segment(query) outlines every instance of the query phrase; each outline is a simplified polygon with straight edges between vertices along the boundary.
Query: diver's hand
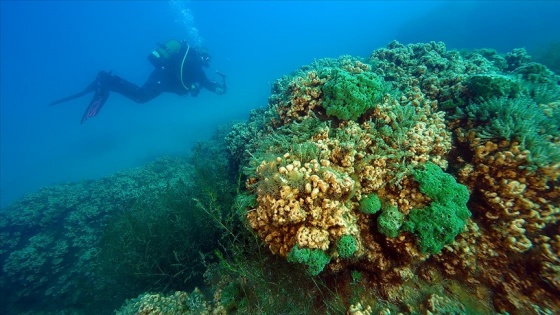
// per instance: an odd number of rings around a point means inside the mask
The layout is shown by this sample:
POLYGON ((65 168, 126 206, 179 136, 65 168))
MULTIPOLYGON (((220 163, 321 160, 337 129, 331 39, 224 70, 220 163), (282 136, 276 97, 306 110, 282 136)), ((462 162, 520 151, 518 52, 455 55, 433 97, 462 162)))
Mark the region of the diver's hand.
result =
POLYGON ((221 83, 217 83, 217 86, 215 92, 216 94, 221 95, 225 94, 227 90, 226 83, 226 79, 225 81, 226 76, 225 74, 221 72, 216 70, 216 74, 220 76, 222 80, 222 82, 221 83))
POLYGON ((198 85, 194 84, 192 84, 189 90, 189 92, 193 97, 197 97, 200 91, 200 87, 198 85))
POLYGON ((219 95, 222 95, 226 93, 227 89, 225 85, 226 84, 217 84, 216 88, 215 88, 214 92, 219 95))

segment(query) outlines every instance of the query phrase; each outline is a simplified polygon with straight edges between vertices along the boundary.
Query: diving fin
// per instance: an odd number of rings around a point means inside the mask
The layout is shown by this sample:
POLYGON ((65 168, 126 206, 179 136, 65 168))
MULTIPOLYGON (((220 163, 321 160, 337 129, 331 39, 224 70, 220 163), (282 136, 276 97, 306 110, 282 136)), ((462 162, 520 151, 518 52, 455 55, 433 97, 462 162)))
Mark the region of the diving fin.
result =
POLYGON ((81 119, 81 123, 84 123, 88 118, 93 117, 98 113, 107 100, 109 96, 110 89, 109 87, 112 80, 111 72, 100 71, 97 76, 95 80, 90 84, 82 91, 78 93, 74 94, 50 103, 49 105, 54 105, 69 101, 80 97, 84 95, 89 93, 94 92, 94 95, 81 119))
POLYGON ((83 115, 81 120, 81 124, 82 124, 89 118, 96 116, 101 109, 102 107, 105 103, 109 96, 109 89, 107 88, 98 88, 95 93, 89 105, 83 115))
POLYGON ((94 91, 96 87, 96 83, 95 81, 92 83, 81 92, 68 96, 50 103, 49 102, 49 106, 55 105, 58 104, 72 100, 80 97, 86 94, 90 93, 94 91))

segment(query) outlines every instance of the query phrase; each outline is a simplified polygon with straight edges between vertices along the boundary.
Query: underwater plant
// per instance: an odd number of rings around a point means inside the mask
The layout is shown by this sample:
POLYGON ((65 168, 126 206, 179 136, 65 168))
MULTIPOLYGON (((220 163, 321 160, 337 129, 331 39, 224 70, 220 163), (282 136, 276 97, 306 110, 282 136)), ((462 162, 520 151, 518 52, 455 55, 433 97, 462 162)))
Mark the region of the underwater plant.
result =
POLYGON ((482 102, 468 105, 465 111, 470 123, 478 127, 473 128, 479 138, 484 139, 498 141, 506 140, 510 143, 516 142, 520 144, 520 149, 529 151, 529 168, 534 169, 539 166, 554 164, 560 162, 560 146, 550 140, 560 136, 560 117, 558 107, 553 107, 547 111, 546 107, 537 105, 532 99, 526 97, 512 98, 492 98, 482 102))

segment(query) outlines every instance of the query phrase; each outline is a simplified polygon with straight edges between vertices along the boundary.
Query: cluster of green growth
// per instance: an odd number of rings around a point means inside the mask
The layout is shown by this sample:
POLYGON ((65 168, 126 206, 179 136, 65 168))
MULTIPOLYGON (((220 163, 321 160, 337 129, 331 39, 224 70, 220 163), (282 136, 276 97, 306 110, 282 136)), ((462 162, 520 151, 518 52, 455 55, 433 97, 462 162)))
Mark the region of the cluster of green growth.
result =
POLYGON ((408 162, 417 154, 410 148, 415 144, 412 144, 408 135, 410 131, 417 123, 423 119, 421 114, 418 111, 418 107, 409 104, 401 106, 394 106, 387 114, 391 120, 389 124, 379 121, 368 121, 366 123, 371 125, 371 130, 373 130, 372 136, 376 145, 372 149, 374 154, 384 156, 390 157, 392 161, 399 161, 397 162, 392 162, 392 166, 395 170, 395 175, 389 180, 389 184, 398 186, 403 178, 411 173, 414 166, 408 162))
POLYGON ((349 302, 354 305, 360 302, 366 292, 367 288, 367 282, 365 277, 363 273, 357 270, 351 270, 350 275, 350 290, 351 294, 349 298, 349 302))
POLYGON ((407 222, 404 225, 404 229, 413 233, 419 237, 419 245, 422 252, 436 254, 440 252, 444 245, 452 243, 457 235, 463 231, 466 221, 471 214, 466 205, 469 198, 469 192, 465 186, 456 182, 452 175, 445 173, 440 167, 435 164, 429 162, 424 165, 424 170, 417 170, 414 174, 415 179, 419 182, 420 191, 432 199, 430 205, 422 209, 415 209, 410 212, 407 222))
POLYGON ((189 175, 191 170, 184 159, 170 158, 161 158, 142 167, 124 171, 100 179, 46 187, 37 192, 29 194, 0 211, 0 265, 3 269, 0 273, 0 294, 3 298, 0 313, 27 313, 32 306, 46 311, 55 308, 59 311, 77 304, 92 310, 108 307, 107 291, 118 288, 109 274, 102 274, 96 267, 100 262, 100 249, 106 225, 115 218, 141 201, 157 199, 161 191, 180 182, 189 175), (29 298, 33 298, 34 303, 27 303, 29 298))
MULTIPOLYGON (((375 156, 385 156, 391 159, 396 174, 389 180, 389 184, 394 185, 398 185, 405 176, 410 174, 413 167, 409 162, 416 153, 410 148, 414 145, 410 140, 408 135, 412 128, 423 119, 423 115, 417 107, 410 104, 402 105, 393 106, 387 114, 390 119, 390 123, 378 120, 370 120, 363 123, 370 132, 368 136, 375 144, 363 149, 370 154, 359 160, 354 166, 357 174, 363 168, 368 166, 375 156)), ((344 128, 337 128, 332 130, 333 138, 337 139, 337 147, 340 151, 345 153, 354 150, 359 147, 362 140, 360 133, 350 133, 344 128)), ((364 208, 360 206, 359 210, 365 213, 364 208)))
POLYGON ((361 198, 359 204, 359 209, 362 213, 369 214, 374 214, 378 212, 381 208, 381 202, 377 194, 371 194, 361 198))
POLYGON ((398 236, 400 229, 404 222, 404 214, 401 213, 396 206, 386 205, 379 216, 377 221, 377 225, 379 232, 389 237, 393 238, 398 236))
POLYGON ((560 41, 554 41, 547 44, 547 46, 542 48, 540 54, 537 59, 537 61, 545 65, 557 74, 560 74, 560 41))
POLYGON ((357 242, 355 238, 351 235, 343 235, 337 242, 337 249, 338 253, 341 258, 349 258, 353 256, 357 249, 357 242))
POLYGON ((101 179, 45 188, 37 193, 28 195, 1 212, 0 221, 0 263, 2 267, 0 292, 5 302, 0 307, 0 313, 27 313, 33 306, 42 310, 62 312, 73 306, 83 307, 94 313, 108 313, 127 297, 150 290, 180 289, 201 283, 205 269, 203 255, 214 250, 231 231, 223 232, 223 225, 215 224, 216 220, 235 222, 234 227, 239 228, 239 221, 232 218, 231 206, 235 196, 238 178, 227 157, 223 134, 225 130, 220 130, 213 139, 196 145, 190 159, 162 158, 140 168, 121 172, 101 179), (24 303, 33 297, 34 303, 24 303))
MULTIPOLYGON (((523 84, 523 95, 529 97, 538 104, 547 104, 556 101, 560 101, 560 76, 556 74, 545 66, 539 63, 534 62, 530 62, 524 64, 516 69, 515 69, 514 74, 518 76, 523 84)), ((499 95, 494 96, 499 98, 499 95)))
MULTIPOLYGON (((263 179, 251 186, 259 194, 265 194, 279 197, 281 187, 286 186, 302 190, 305 184, 304 173, 298 172, 289 172, 282 174, 278 172, 279 167, 285 166, 286 164, 285 160, 281 162, 277 162, 277 156, 272 155, 263 160, 266 164, 259 166, 259 172, 258 176, 263 179)), ((255 171, 252 169, 248 168, 249 173, 255 171)))
POLYGON ((240 222, 246 223, 246 215, 248 210, 256 208, 258 204, 257 201, 257 197, 255 194, 251 194, 245 191, 246 192, 238 192, 238 193, 234 201, 233 208, 236 212, 238 216, 240 222))
POLYGON ((513 73, 518 76, 523 80, 527 82, 538 84, 556 84, 556 85, 560 83, 560 76, 556 74, 549 69, 545 66, 539 63, 533 62, 525 63, 514 70, 513 73))
POLYGON ((352 270, 350 274, 351 276, 351 283, 353 284, 357 284, 363 280, 364 278, 362 272, 356 270, 352 270))
POLYGON ((304 174, 301 172, 290 172, 282 174, 278 172, 279 168, 286 165, 292 161, 298 160, 303 163, 313 160, 319 160, 323 158, 320 153, 319 145, 310 139, 311 135, 323 132, 328 128, 328 122, 322 122, 316 118, 307 118, 300 122, 281 127, 267 135, 263 136, 259 139, 259 145, 257 149, 251 153, 251 159, 243 169, 243 174, 249 177, 256 177, 264 179, 257 182, 251 188, 261 194, 267 194, 275 196, 279 193, 282 186, 288 186, 302 190, 305 183, 304 174), (288 152, 290 157, 278 159, 283 156, 288 152))
MULTIPOLYGON (((478 55, 491 62, 494 67, 493 68, 497 71, 503 72, 509 67, 514 67, 521 62, 526 62, 529 60, 521 54, 517 54, 516 53, 517 57, 513 57, 514 52, 509 52, 507 56, 505 54, 501 54, 494 49, 485 48, 475 50, 471 51, 463 50, 461 52, 465 58, 473 57, 474 55, 478 55), (510 63, 508 66, 508 59, 510 63)), ((480 61, 482 60, 477 60, 477 63, 484 63, 480 61)), ((481 72, 480 70, 476 72, 481 72)))
POLYGON ((243 300, 242 291, 238 283, 234 282, 230 282, 229 284, 222 288, 220 302, 226 310, 232 310, 236 308, 239 303, 243 300))
POLYGON ((233 234, 232 227, 223 222, 237 222, 231 209, 236 193, 237 179, 225 155, 226 149, 223 140, 224 130, 220 129, 210 140, 196 144, 189 159, 190 172, 179 182, 162 187, 157 195, 146 196, 111 219, 105 226, 103 237, 99 247, 99 257, 96 262, 99 276, 120 284, 106 288, 105 294, 115 297, 129 296, 151 290, 182 290, 185 286, 201 285, 205 268, 204 256, 214 251, 225 238, 233 234))
POLYGON ((546 104, 551 102, 560 100, 560 77, 543 65, 535 62, 529 62, 529 57, 524 55, 524 50, 518 50, 518 53, 508 54, 508 60, 515 60, 515 66, 508 75, 497 73, 489 73, 477 74, 470 76, 467 82, 467 86, 469 91, 469 98, 473 100, 487 101, 491 99, 508 98, 512 99, 519 98, 530 98, 538 104, 546 104))
POLYGON ((538 84, 529 82, 524 84, 524 88, 525 94, 535 101, 535 103, 540 104, 546 104, 557 101, 560 101, 560 84, 549 83, 543 84, 538 84))
MULTIPOLYGON (((301 161, 306 161, 319 158, 319 150, 316 144, 310 140, 310 135, 318 133, 328 126, 328 122, 323 122, 316 118, 307 118, 298 123, 295 123, 281 127, 264 135, 251 139, 251 141, 245 144, 246 150, 251 149, 250 160, 245 164, 244 173, 248 176, 255 176, 254 171, 262 161, 272 161, 288 152, 293 158, 297 158, 301 161)), ((232 135, 229 140, 233 141, 232 135)))
POLYGON ((322 89, 325 99, 322 105, 325 108, 327 115, 335 117, 342 120, 356 120, 363 114, 370 109, 374 108, 376 104, 382 99, 384 91, 383 82, 379 77, 370 72, 365 72, 357 74, 353 74, 340 69, 332 69, 329 74, 331 78, 324 85, 322 89))
POLYGON ((507 67, 503 70, 509 71, 513 71, 526 64, 530 62, 531 58, 531 57, 524 48, 516 48, 511 51, 505 54, 506 66, 507 67))
POLYGON ((388 137, 402 137, 408 133, 410 129, 416 125, 416 123, 422 119, 422 115, 418 114, 418 107, 414 106, 410 104, 395 106, 387 114, 391 120, 390 124, 386 124, 393 130, 388 134, 385 135, 388 137))
MULTIPOLYGON (((228 238, 222 243, 224 252, 215 251, 215 256, 219 259, 215 262, 207 263, 208 268, 205 273, 205 283, 215 291, 220 290, 222 293, 220 303, 226 310, 228 314, 315 314, 319 309, 323 313, 327 313, 322 299, 333 298, 334 293, 328 289, 323 279, 319 277, 308 277, 309 273, 298 264, 291 264, 284 258, 262 250, 262 243, 250 229, 236 230, 236 238, 228 238), (317 299, 317 288, 320 292, 321 300, 317 299)), ((235 229, 235 223, 226 220, 222 223, 230 229, 235 229)), ((332 313, 342 313, 338 310, 332 313)))
POLYGON ((478 137, 491 140, 506 140, 510 142, 518 142, 522 149, 530 152, 528 169, 533 169, 537 167, 555 163, 560 161, 560 149, 558 145, 551 142, 549 137, 556 137, 560 135, 560 110, 552 107, 547 113, 542 107, 537 105, 532 99, 525 97, 511 98, 491 98, 485 101, 468 105, 465 110, 468 119, 473 122, 478 137))
POLYGON ((469 91, 475 99, 488 99, 492 97, 506 97, 513 98, 518 96, 522 90, 520 82, 514 77, 497 74, 477 74, 470 77, 467 84, 469 91))
POLYGON ((105 228, 103 238, 99 247, 100 255, 96 262, 98 275, 120 284, 106 289, 105 293, 115 297, 123 297, 144 292, 148 289, 159 290, 166 288, 179 290, 186 283, 200 282, 203 269, 193 267, 202 265, 201 256, 197 253, 211 251, 215 245, 213 240, 217 239, 220 235, 205 216, 196 211, 196 202, 190 198, 194 195, 184 186, 174 186, 164 190, 156 199, 140 202, 112 218, 105 228))
POLYGON ((299 248, 300 247, 296 244, 289 253, 287 257, 287 262, 293 262, 303 264, 308 267, 308 272, 311 276, 315 276, 321 273, 325 267, 330 261, 331 258, 323 251, 319 249, 299 248))
POLYGON ((231 126, 230 131, 225 137, 224 141, 225 141, 227 148, 227 155, 224 151, 224 156, 228 155, 236 165, 246 165, 251 159, 251 152, 253 152, 259 147, 262 136, 268 132, 270 121, 278 115, 271 110, 266 110, 265 108, 251 109, 249 121, 235 123, 231 126))

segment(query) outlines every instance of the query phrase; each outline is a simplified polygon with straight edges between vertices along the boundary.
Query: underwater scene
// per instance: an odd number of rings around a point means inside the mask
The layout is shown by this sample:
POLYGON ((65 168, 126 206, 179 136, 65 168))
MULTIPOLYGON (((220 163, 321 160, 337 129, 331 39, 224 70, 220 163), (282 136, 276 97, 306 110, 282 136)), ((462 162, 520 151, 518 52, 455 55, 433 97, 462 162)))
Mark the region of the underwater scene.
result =
POLYGON ((0 314, 52 315, 83 314, 152 315, 207 314, 486 315, 560 315, 560 19, 560 2, 548 1, 169 1, 1 1, 0 297, 0 314))

